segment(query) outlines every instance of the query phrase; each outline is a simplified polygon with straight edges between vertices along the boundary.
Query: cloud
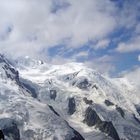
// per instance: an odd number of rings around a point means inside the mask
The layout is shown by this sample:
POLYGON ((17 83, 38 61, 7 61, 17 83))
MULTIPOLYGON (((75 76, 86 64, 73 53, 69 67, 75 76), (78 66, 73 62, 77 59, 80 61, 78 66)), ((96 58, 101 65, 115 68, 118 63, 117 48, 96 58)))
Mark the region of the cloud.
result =
POLYGON ((96 49, 103 49, 107 47, 108 47, 108 46, 110 42, 110 40, 109 39, 106 39, 98 41, 98 43, 93 47, 96 49))
POLYGON ((116 59, 112 56, 108 55, 104 55, 98 58, 97 59, 96 61, 100 63, 101 62, 109 62, 107 63, 114 61, 116 59))
POLYGON ((116 67, 112 64, 108 63, 99 63, 95 61, 94 62, 88 61, 86 61, 85 64, 89 67, 95 70, 96 70, 102 74, 107 75, 111 76, 110 75, 111 73, 115 71, 116 67))
POLYGON ((124 72, 123 76, 129 80, 133 85, 135 85, 139 92, 140 88, 140 67, 138 66, 133 69, 129 71, 124 72))
POLYGON ((122 25, 128 30, 124 30, 126 31, 122 34, 124 38, 125 39, 123 39, 119 42, 118 46, 115 50, 118 52, 122 53, 126 53, 140 51, 140 21, 139 19, 140 15, 139 17, 140 7, 140 1, 135 0, 133 1, 129 0, 124 3, 124 7, 120 15, 120 25, 122 25))
POLYGON ((60 11, 61 10, 67 9, 70 5, 67 0, 66 1, 60 0, 52 0, 52 4, 53 3, 51 8, 51 12, 54 13, 56 13, 60 11))
POLYGON ((73 56, 73 58, 77 59, 78 58, 87 58, 89 54, 89 52, 87 51, 82 51, 73 56))
POLYGON ((98 71, 103 74, 107 75, 111 75, 114 71, 115 73, 116 68, 114 64, 112 63, 115 62, 115 58, 112 56, 108 55, 104 55, 100 57, 97 57, 89 61, 86 61, 85 64, 89 67, 90 67, 98 71))
MULTIPOLYGON (((39 0, 15 0, 11 1, 7 0, 1 0, 0 7, 0 18, 1 16, 0 24, 1 28, 13 27, 10 33, 5 35, 5 39, 0 42, 1 51, 5 52, 10 53, 16 50, 15 55, 37 55, 41 50, 45 48, 47 49, 53 46, 63 43, 67 39, 66 46, 70 48, 75 47, 80 47, 84 44, 91 40, 103 40, 109 33, 113 31, 116 26, 116 20, 112 14, 115 10, 115 6, 111 1, 97 0, 75 0, 43 0, 37 1, 39 0)), ((0 34, 3 34, 1 30, 0 34)))
POLYGON ((138 61, 140 61, 140 55, 138 55, 138 61))
MULTIPOLYGON (((121 29, 125 29, 133 32, 132 37, 128 41, 119 39, 115 43, 119 43, 117 48, 117 52, 126 52, 139 51, 140 37, 140 29, 139 22, 137 18, 139 14, 137 10, 140 5, 140 1, 139 3, 138 0, 133 0, 121 1, 122 6, 118 6, 117 1, 109 0, 11 0, 13 1, 5 0, 0 0, 0 53, 4 53, 13 57, 17 57, 24 56, 28 55, 32 57, 42 57, 48 60, 53 63, 63 63, 73 61, 81 61, 91 65, 96 68, 100 71, 104 71, 108 74, 108 71, 114 71, 115 67, 111 60, 113 58, 106 54, 110 54, 110 48, 112 51, 113 44, 111 44, 120 34, 118 36, 116 35, 112 38, 113 34, 121 29), (50 49, 53 53, 48 54, 50 49), (91 50, 92 52, 87 51, 91 50), (102 57, 98 57, 102 55, 102 57)), ((125 38, 125 34, 122 33, 122 38, 125 38)))
POLYGON ((129 40, 130 41, 120 43, 116 49, 116 51, 123 53, 132 52, 136 51, 140 51, 140 36, 135 37, 134 35, 134 37, 129 40))
POLYGON ((63 57, 56 55, 58 56, 54 56, 56 57, 50 59, 49 61, 48 59, 49 63, 56 65, 61 65, 67 63, 71 63, 69 62, 75 61, 75 60, 67 58, 63 58, 63 57))

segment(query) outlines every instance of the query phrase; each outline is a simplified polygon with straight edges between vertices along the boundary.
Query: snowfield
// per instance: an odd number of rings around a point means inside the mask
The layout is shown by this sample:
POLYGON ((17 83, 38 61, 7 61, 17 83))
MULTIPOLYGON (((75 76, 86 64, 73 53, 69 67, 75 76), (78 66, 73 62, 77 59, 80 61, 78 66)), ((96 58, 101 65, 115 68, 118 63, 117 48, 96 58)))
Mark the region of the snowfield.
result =
POLYGON ((12 66, 6 58, 0 55, 0 128, 3 132, 8 140, 85 140, 139 140, 140 136, 140 96, 134 85, 133 85, 124 78, 115 78, 113 79, 102 75, 96 71, 87 67, 81 63, 72 63, 61 65, 51 65, 44 62, 32 59, 28 57, 22 58, 14 62, 12 66))

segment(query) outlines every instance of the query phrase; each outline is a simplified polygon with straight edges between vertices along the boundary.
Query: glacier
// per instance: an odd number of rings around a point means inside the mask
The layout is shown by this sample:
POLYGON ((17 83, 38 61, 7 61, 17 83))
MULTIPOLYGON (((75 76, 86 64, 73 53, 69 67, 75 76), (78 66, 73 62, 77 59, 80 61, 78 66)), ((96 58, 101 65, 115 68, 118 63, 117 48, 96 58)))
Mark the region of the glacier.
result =
POLYGON ((21 58, 12 62, 10 61, 2 55, 0 55, 0 130, 2 130, 6 140, 139 140, 140 136, 140 96, 134 85, 132 85, 126 78, 112 78, 105 76, 81 63, 74 63, 76 62, 60 65, 54 65, 38 60, 33 59, 29 57, 21 58))

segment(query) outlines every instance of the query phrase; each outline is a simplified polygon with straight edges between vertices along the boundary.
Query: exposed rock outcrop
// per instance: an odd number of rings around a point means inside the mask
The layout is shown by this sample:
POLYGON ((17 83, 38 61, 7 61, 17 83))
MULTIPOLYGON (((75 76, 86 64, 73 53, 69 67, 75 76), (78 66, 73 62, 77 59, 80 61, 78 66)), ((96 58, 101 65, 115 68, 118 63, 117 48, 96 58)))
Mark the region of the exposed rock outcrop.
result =
POLYGON ((70 98, 68 100, 68 114, 72 115, 76 110, 76 105, 74 97, 70 98))
POLYGON ((2 118, 4 119, 0 119, 0 127, 3 132, 4 136, 5 137, 12 138, 14 140, 20 140, 20 133, 17 125, 15 121, 9 118, 2 118))
POLYGON ((136 122, 140 124, 140 120, 137 118, 135 114, 133 114, 133 116, 136 122))
POLYGON ((85 96, 83 99, 83 100, 86 104, 91 105, 92 105, 93 101, 92 100, 88 100, 85 96))
POLYGON ((56 98, 57 94, 56 90, 50 90, 50 99, 55 100, 56 98))
POLYGON ((116 109, 124 119, 125 116, 125 113, 121 107, 116 106, 116 109))
POLYGON ((76 86, 80 89, 85 90, 87 90, 91 85, 92 84, 88 81, 89 80, 85 78, 83 79, 78 83, 77 84, 76 86))
POLYGON ((51 110, 58 116, 60 116, 51 105, 48 105, 51 110))
POLYGON ((115 104, 111 102, 112 101, 106 100, 103 102, 108 106, 113 106, 115 104))
POLYGON ((135 105, 135 107, 139 115, 140 115, 140 105, 135 105))
POLYGON ((85 140, 81 134, 73 128, 70 126, 68 122, 66 122, 69 127, 73 130, 74 136, 71 138, 68 136, 69 137, 64 140, 85 140))
POLYGON ((4 135, 2 130, 0 130, 0 140, 4 140, 4 135))
POLYGON ((26 83, 22 82, 22 84, 29 92, 33 98, 37 98, 38 96, 35 89, 30 85, 26 83))
POLYGON ((94 126, 100 130, 100 131, 105 133, 109 135, 108 136, 112 137, 114 140, 120 140, 120 139, 117 132, 112 123, 113 122, 102 121, 94 109, 90 106, 91 107, 89 107, 86 109, 84 122, 89 126, 94 126))

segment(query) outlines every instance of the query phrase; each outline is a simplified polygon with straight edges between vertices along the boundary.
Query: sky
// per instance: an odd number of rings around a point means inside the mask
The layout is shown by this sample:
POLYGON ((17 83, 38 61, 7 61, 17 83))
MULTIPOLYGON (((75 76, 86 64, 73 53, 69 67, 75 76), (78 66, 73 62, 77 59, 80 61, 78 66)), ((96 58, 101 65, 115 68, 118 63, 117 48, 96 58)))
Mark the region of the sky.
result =
POLYGON ((0 0, 0 52, 6 55, 14 58, 18 58, 22 56, 28 56, 42 59, 50 63, 57 64, 61 64, 69 62, 81 62, 97 70, 102 73, 113 76, 129 75, 130 79, 132 79, 133 75, 140 75, 140 0, 0 0))

